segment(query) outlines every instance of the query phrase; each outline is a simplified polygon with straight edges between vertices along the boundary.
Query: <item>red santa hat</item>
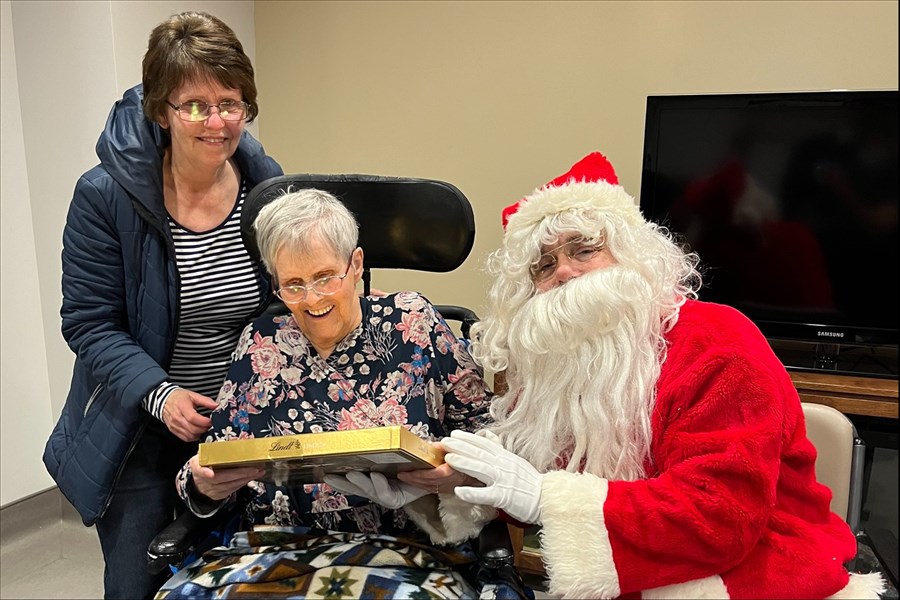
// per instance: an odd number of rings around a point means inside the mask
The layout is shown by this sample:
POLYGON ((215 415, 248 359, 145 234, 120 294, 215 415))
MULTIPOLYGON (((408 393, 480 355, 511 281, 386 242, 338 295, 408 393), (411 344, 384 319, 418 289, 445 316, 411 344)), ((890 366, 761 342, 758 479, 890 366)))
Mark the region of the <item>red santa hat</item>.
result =
POLYGON ((571 210, 590 208, 616 213, 630 223, 637 224, 645 222, 634 199, 619 185, 615 170, 605 156, 598 152, 592 152, 574 164, 567 172, 551 181, 516 203, 505 208, 502 213, 502 224, 507 233, 533 226, 548 216, 571 210))

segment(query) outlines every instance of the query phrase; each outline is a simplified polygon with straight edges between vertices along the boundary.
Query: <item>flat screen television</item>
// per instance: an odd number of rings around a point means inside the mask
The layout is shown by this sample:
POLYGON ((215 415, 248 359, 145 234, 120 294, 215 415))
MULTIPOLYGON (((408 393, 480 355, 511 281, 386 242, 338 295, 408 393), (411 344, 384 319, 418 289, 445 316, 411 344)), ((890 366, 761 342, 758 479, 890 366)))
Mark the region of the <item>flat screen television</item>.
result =
POLYGON ((648 96, 647 100, 640 207, 645 216, 677 233, 700 258, 704 280, 700 299, 734 306, 754 321, 789 368, 819 368, 888 377, 897 377, 898 307, 898 91, 831 91, 811 92, 648 96))

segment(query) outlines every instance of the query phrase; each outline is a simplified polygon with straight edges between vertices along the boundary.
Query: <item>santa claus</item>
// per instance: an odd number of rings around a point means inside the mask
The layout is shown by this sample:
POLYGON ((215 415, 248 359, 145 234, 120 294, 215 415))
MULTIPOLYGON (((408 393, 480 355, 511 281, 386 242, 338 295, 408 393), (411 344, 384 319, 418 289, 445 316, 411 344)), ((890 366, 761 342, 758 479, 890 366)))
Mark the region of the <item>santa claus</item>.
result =
POLYGON ((735 309, 696 300, 700 284, 696 255, 684 252, 665 229, 645 220, 602 154, 592 153, 570 170, 504 211, 504 243, 488 260, 493 277, 486 316, 473 328, 473 354, 485 367, 506 373, 510 391, 492 402, 493 427, 481 437, 459 431, 443 441, 450 467, 484 484, 455 487, 455 494, 441 494, 442 525, 431 530, 436 542, 469 535, 499 510, 521 522, 541 524, 541 547, 551 594, 574 598, 634 596, 648 598, 877 598, 884 585, 879 574, 850 574, 844 565, 856 554, 856 539, 845 522, 829 510, 830 491, 815 480, 815 450, 806 435, 800 401, 790 378, 757 328, 735 309))

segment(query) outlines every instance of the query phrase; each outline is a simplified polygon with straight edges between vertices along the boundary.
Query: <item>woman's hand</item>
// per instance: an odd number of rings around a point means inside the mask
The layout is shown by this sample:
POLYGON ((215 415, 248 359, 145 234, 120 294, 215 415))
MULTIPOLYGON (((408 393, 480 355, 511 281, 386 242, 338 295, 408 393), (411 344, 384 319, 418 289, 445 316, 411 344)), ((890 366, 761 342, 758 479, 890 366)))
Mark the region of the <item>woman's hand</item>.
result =
POLYGON ((178 388, 167 397, 163 407, 162 420, 169 430, 180 439, 187 442, 195 441, 208 431, 211 425, 211 419, 199 413, 197 409, 202 407, 213 411, 218 406, 216 402, 210 398, 183 388, 178 388))
POLYGON ((221 469, 217 472, 208 467, 204 467, 199 464, 199 455, 194 455, 189 462, 194 485, 201 494, 215 501, 219 501, 227 498, 251 481, 260 477, 264 474, 264 470, 253 467, 245 467, 221 469))
MULTIPOLYGON (((407 484, 424 489, 431 493, 453 493, 457 486, 483 486, 482 482, 475 478, 455 470, 446 463, 432 469, 425 469, 398 473, 398 479, 407 484)), ((442 451, 446 451, 439 441, 432 444, 442 451)))

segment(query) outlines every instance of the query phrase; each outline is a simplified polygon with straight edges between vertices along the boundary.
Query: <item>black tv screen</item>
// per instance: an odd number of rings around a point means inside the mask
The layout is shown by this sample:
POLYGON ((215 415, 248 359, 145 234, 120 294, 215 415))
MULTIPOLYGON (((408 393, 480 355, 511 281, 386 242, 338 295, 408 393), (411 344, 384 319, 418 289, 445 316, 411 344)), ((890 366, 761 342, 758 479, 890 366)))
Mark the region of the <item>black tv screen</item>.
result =
POLYGON ((646 217, 681 235, 692 250, 698 252, 705 277, 700 299, 731 305, 750 317, 769 339, 875 346, 897 346, 898 334, 898 91, 836 91, 822 92, 657 96, 647 98, 640 208, 646 217))

